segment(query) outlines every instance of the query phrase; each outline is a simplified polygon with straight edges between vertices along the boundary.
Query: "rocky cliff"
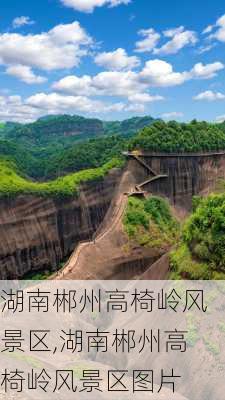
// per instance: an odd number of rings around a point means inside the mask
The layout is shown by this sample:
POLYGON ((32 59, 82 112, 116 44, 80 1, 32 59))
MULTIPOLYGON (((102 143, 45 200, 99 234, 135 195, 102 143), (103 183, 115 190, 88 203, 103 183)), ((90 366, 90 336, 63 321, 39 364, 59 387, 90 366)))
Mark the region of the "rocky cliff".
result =
MULTIPOLYGON (((123 186, 119 186, 121 179, 121 171, 113 169, 103 181, 89 183, 81 187, 79 197, 65 200, 57 200, 27 196, 21 196, 14 199, 0 200, 0 278, 5 279, 22 277, 31 271, 48 270, 56 270, 62 261, 66 260, 80 241, 91 239, 94 233, 101 225, 107 212, 111 205, 112 210, 116 207, 116 195, 119 187, 122 194, 128 191, 123 186), (115 207, 112 206, 114 201, 115 207)), ((157 180, 144 187, 146 192, 167 196, 177 209, 190 210, 193 194, 206 193, 213 189, 217 180, 225 177, 225 154, 169 156, 155 154, 144 158, 146 163, 158 173, 167 174, 167 178, 157 180)), ((105 271, 108 279, 111 271, 113 271, 112 275, 121 279, 122 275, 129 277, 131 273, 130 267, 138 262, 140 274, 148 268, 149 254, 138 253, 128 254, 121 254, 116 243, 121 242, 120 247, 123 251, 124 239, 120 229, 107 245, 103 242, 103 247, 111 246, 103 261, 103 250, 97 252, 100 257, 93 260, 93 254, 89 254, 90 263, 105 271), (102 261, 97 263, 98 259, 102 261)), ((136 183, 140 183, 149 177, 149 172, 140 164, 132 158, 127 162, 126 173, 129 172, 129 184, 134 188, 136 183)), ((153 254, 151 263, 161 254, 153 254)))
POLYGON ((60 262, 70 255, 77 243, 90 238, 102 222, 112 200, 116 188, 120 179, 121 171, 117 170, 112 170, 104 180, 100 182, 94 182, 86 184, 81 187, 79 197, 65 200, 57 200, 42 198, 37 198, 30 196, 20 196, 14 199, 0 200, 0 278, 5 279, 22 278, 27 272, 49 269, 54 270, 59 266, 60 262))
MULTIPOLYGON (((178 207, 184 208, 185 210, 190 211, 192 204, 192 197, 202 193, 207 194, 214 190, 215 186, 219 179, 225 179, 225 154, 221 153, 207 154, 185 154, 181 155, 151 154, 146 154, 141 158, 158 174, 163 174, 167 175, 167 178, 159 179, 152 182, 143 187, 143 190, 148 192, 165 196, 170 199, 171 203, 178 207)), ((131 158, 129 162, 129 169, 132 170, 136 177, 137 182, 140 183, 146 180, 149 175, 148 171, 134 159, 131 158)))

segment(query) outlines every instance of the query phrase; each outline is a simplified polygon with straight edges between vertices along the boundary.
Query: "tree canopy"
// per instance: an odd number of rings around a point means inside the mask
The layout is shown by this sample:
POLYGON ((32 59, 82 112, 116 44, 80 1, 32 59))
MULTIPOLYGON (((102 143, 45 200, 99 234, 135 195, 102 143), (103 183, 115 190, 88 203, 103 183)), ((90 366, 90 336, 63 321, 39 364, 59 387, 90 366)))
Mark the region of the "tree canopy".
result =
POLYGON ((130 149, 139 149, 156 152, 187 152, 210 151, 225 149, 225 131, 224 124, 215 124, 204 122, 197 122, 195 120, 189 123, 179 123, 175 121, 168 122, 168 123, 161 121, 154 122, 151 126, 147 126, 142 130, 130 141, 129 146, 130 149))

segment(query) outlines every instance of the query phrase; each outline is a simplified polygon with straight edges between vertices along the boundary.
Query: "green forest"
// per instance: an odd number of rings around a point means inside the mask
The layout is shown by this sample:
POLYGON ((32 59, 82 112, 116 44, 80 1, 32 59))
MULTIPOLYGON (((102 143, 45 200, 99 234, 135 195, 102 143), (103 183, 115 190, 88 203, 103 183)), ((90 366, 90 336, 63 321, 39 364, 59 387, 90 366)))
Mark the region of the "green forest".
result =
POLYGON ((146 127, 142 130, 130 141, 129 146, 130 149, 138 149, 156 152, 188 152, 211 151, 225 149, 225 124, 215 124, 204 122, 198 122, 194 120, 189 123, 180 123, 173 121, 166 123, 162 121, 156 121, 151 125, 146 127))
POLYGON ((172 277, 179 279, 225 279, 225 185, 224 188, 224 194, 212 194, 205 198, 194 198, 193 205, 193 212, 184 224, 181 241, 179 245, 171 254, 172 277))
POLYGON ((123 221, 124 228, 131 242, 133 241, 143 246, 166 249, 170 247, 177 239, 179 235, 179 224, 172 215, 169 204, 166 200, 156 196, 152 196, 147 199, 140 199, 133 197, 129 198, 128 204, 126 210, 123 221))
POLYGON ((100 167, 96 168, 88 169, 63 176, 51 181, 43 182, 36 182, 32 181, 28 178, 23 177, 20 171, 18 171, 17 166, 12 162, 5 160, 0 161, 0 198, 13 197, 22 194, 26 194, 57 198, 63 198, 72 196, 78 194, 80 184, 90 181, 95 181, 102 180, 109 171, 113 168, 121 168, 123 164, 120 159, 114 158, 100 167))
POLYGON ((14 162, 20 170, 28 176, 40 180, 53 179, 65 174, 75 172, 89 168, 96 168, 111 160, 112 158, 120 156, 122 151, 127 148, 129 139, 145 126, 154 122, 153 117, 137 117, 122 121, 116 121, 108 122, 76 116, 62 115, 60 116, 51 116, 45 117, 31 124, 6 123, 2 123, 0 127, 0 157, 14 162))
MULTIPOLYGON (((26 125, 12 123, 0 124, 0 198, 7 198, 14 197, 20 194, 26 194, 57 198, 61 198, 78 195, 80 183, 101 180, 113 168, 121 168, 124 164, 125 160, 122 155, 123 150, 136 150, 162 152, 192 152, 225 150, 225 124, 215 124, 193 121, 189 123, 154 121, 151 117, 135 118, 120 122, 116 121, 108 122, 86 119, 82 117, 56 116, 49 116, 34 123, 26 125)), ((171 213, 169 205, 166 201, 155 196, 145 200, 130 198, 127 207, 123 222, 125 231, 130 242, 135 242, 142 246, 167 247, 173 247, 170 257, 171 267, 171 278, 178 279, 225 279, 225 183, 222 189, 221 194, 212 194, 205 198, 193 198, 193 211, 183 226, 178 224, 171 213)))

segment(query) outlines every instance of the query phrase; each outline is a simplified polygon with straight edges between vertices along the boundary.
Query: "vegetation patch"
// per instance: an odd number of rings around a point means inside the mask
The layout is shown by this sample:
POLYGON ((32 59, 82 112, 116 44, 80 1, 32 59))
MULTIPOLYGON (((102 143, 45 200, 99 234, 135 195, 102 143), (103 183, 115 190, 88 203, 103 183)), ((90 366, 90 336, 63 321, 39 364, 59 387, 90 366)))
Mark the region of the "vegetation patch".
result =
POLYGON ((131 150, 134 149, 139 149, 156 152, 178 152, 180 153, 185 152, 214 151, 222 149, 225 149, 225 124, 215 124, 204 122, 198 122, 195 120, 190 123, 180 123, 173 121, 167 123, 162 121, 155 122, 151 125, 146 127, 136 136, 132 139, 129 146, 131 150))
POLYGON ((189 279, 193 280, 204 279, 210 279, 210 275, 209 268, 207 263, 202 263, 192 258, 192 255, 186 243, 182 243, 181 245, 170 253, 170 266, 171 270, 170 279, 178 280, 181 279, 189 279))
POLYGON ((143 200, 133 197, 129 198, 127 207, 123 221, 125 230, 130 240, 133 240, 142 246, 158 248, 172 245, 178 236, 179 229, 178 228, 178 224, 172 215, 167 201, 157 196, 153 196, 143 200))
POLYGON ((120 159, 115 158, 110 161, 99 168, 89 169, 75 173, 47 182, 40 183, 29 180, 22 176, 15 164, 6 160, 0 160, 0 197, 13 197, 22 194, 30 194, 40 196, 62 198, 71 196, 78 193, 80 184, 90 181, 95 181, 102 180, 109 171, 113 168, 118 168, 122 167, 123 163, 120 159))
POLYGON ((199 199, 195 204, 195 209, 184 225, 182 236, 182 241, 179 247, 171 253, 171 268, 173 272, 172 277, 178 277, 190 279, 225 279, 225 194, 213 194, 205 198, 199 199))

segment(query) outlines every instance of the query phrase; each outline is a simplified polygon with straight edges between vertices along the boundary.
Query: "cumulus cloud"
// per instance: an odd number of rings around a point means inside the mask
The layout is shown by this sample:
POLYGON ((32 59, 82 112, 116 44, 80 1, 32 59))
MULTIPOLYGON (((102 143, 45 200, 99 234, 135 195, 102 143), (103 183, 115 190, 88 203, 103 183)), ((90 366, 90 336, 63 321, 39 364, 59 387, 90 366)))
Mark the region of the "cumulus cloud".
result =
POLYGON ((100 7, 104 6, 115 7, 122 4, 126 5, 130 3, 132 1, 130 0, 61 0, 62 4, 66 6, 82 12, 90 13, 93 12, 96 7, 100 7))
POLYGON ((14 29, 16 29, 26 25, 32 25, 36 23, 34 21, 29 18, 31 17, 25 16, 19 16, 21 17, 17 17, 13 20, 12 25, 14 29))
POLYGON ((137 93, 130 96, 129 95, 128 100, 132 103, 140 104, 144 103, 148 103, 158 101, 164 100, 164 98, 163 96, 155 95, 151 95, 148 93, 137 93))
POLYGON ((212 32, 213 31, 214 25, 208 25, 202 32, 202 34, 207 34, 212 32))
POLYGON ((54 83, 52 87, 55 90, 69 94, 80 95, 85 95, 92 96, 97 94, 95 89, 92 86, 92 77, 88 75, 83 75, 85 76, 80 77, 73 75, 69 75, 54 83))
POLYGON ((184 27, 182 26, 181 26, 177 28, 168 29, 164 31, 163 30, 163 35, 168 38, 172 38, 180 33, 182 33, 184 31, 184 27))
POLYGON ((58 94, 53 92, 54 93, 38 93, 23 100, 21 96, 13 95, 15 96, 0 96, 0 121, 10 121, 26 123, 32 122, 42 116, 55 114, 66 113, 72 115, 79 113, 90 115, 100 115, 105 114, 106 116, 113 112, 145 112, 145 104, 124 102, 107 103, 100 101, 93 100, 84 96, 67 96, 58 94))
POLYGON ((195 45, 198 41, 196 33, 193 31, 188 30, 184 30, 184 26, 181 26, 181 27, 164 31, 164 36, 172 39, 170 40, 160 48, 155 48, 153 52, 155 53, 153 54, 175 54, 180 50, 186 46, 191 45, 195 45))
POLYGON ((126 97, 135 93, 140 92, 142 89, 139 84, 138 78, 138 74, 134 72, 130 71, 124 72, 110 71, 106 71, 100 73, 93 78, 92 83, 97 92, 102 95, 126 97))
POLYGON ((140 73, 140 79, 150 86, 157 86, 166 87, 179 85, 185 82, 189 78, 189 74, 186 72, 174 72, 172 65, 162 60, 157 59, 155 60, 151 60, 146 62, 144 69, 140 73))
POLYGON ((63 78, 57 82, 56 81, 53 85, 53 89, 62 92, 69 94, 80 95, 85 95, 92 96, 97 94, 95 88, 92 87, 92 77, 88 75, 83 75, 85 76, 79 77, 74 75, 70 75, 63 78))
POLYGON ((64 24, 58 25, 49 31, 38 34, 23 35, 15 33, 10 33, 0 34, 0 64, 9 66, 10 65, 23 65, 31 67, 35 67, 44 70, 54 70, 74 67, 78 65, 81 57, 87 53, 87 48, 91 45, 92 39, 80 25, 77 21, 70 24, 64 24))
POLYGON ((47 93, 38 93, 23 100, 21 97, 16 95, 12 96, 0 96, 0 121, 10 121, 28 123, 33 121, 42 116, 52 114, 67 113, 72 115, 76 113, 83 113, 88 115, 103 114, 107 114, 113 112, 130 112, 132 107, 134 111, 136 106, 128 103, 114 103, 108 104, 100 101, 92 100, 84 96, 66 96, 55 93, 45 94, 47 93))
MULTIPOLYGON (((201 68, 196 64, 190 71, 174 72, 172 65, 161 60, 152 60, 147 62, 144 67, 140 72, 128 71, 105 71, 93 76, 84 75, 80 77, 72 75, 64 78, 53 85, 55 91, 51 93, 37 93, 24 100, 19 96, 0 96, 0 120, 27 121, 33 120, 43 115, 50 114, 67 113, 72 114, 76 113, 93 114, 98 114, 116 112, 144 112, 146 105, 152 102, 163 100, 162 96, 150 94, 149 91, 152 87, 168 87, 178 85, 191 79, 208 79, 216 74, 223 67, 217 63, 205 65, 201 64, 201 68), (106 96, 112 97, 114 102, 114 97, 121 97, 124 101, 108 103, 105 99, 106 96), (101 95, 104 99, 97 99, 95 98, 101 95)), ((165 113, 163 117, 169 119, 178 118, 182 115, 181 114, 165 113)), ((222 98, 222 94, 217 93, 215 97, 222 98)))
POLYGON ((82 77, 72 76, 68 76, 57 82, 53 86, 54 89, 63 92, 71 94, 87 94, 90 96, 96 95, 105 96, 114 96, 127 97, 144 90, 147 86, 145 83, 141 84, 138 79, 138 73, 131 71, 104 71, 92 77, 86 75, 82 77))
POLYGON ((195 96, 194 97, 193 99, 196 100, 200 101, 203 100, 210 101, 223 100, 225 99, 225 95, 219 92, 214 92, 210 90, 208 90, 203 92, 202 92, 195 96))
POLYGON ((97 65, 104 67, 107 69, 115 71, 132 69, 140 65, 140 60, 135 56, 128 56, 127 52, 123 49, 122 48, 118 48, 118 49, 112 52, 104 52, 97 55, 94 60, 97 65))
POLYGON ((47 94, 45 93, 39 93, 24 100, 19 96, 0 96, 0 121, 10 121, 27 123, 31 122, 44 115, 67 113, 72 115, 76 113, 81 113, 89 115, 101 114, 105 114, 113 112, 129 111, 129 104, 121 103, 107 104, 100 101, 91 100, 84 96, 65 96, 54 93, 47 94))
POLYGON ((13 95, 15 96, 0 96, 0 120, 3 121, 24 122, 26 123, 31 122, 36 119, 40 116, 40 111, 24 103, 21 97, 22 96, 13 95))
POLYGON ((147 52, 151 52, 155 47, 157 45, 161 35, 154 30, 155 29, 149 28, 151 29, 143 29, 138 32, 141 37, 142 35, 143 39, 141 40, 136 42, 136 47, 135 51, 138 52, 142 53, 147 52))
POLYGON ((215 77, 220 70, 224 69, 224 64, 223 64, 220 62, 216 62, 208 64, 204 65, 203 63, 198 63, 194 66, 190 72, 190 74, 192 78, 209 79, 215 77))
POLYGON ((210 39, 217 39, 218 41, 225 42, 225 14, 222 16, 217 20, 215 25, 216 31, 209 36, 210 39))
POLYGON ((30 106, 34 108, 39 109, 42 115, 46 114, 56 114, 64 112, 69 113, 80 112, 89 114, 93 114, 117 112, 144 111, 145 108, 143 104, 129 103, 115 102, 117 103, 108 104, 104 102, 91 99, 85 96, 68 96, 56 93, 52 93, 48 94, 44 93, 39 93, 30 97, 25 101, 26 105, 30 106))
POLYGON ((24 82, 28 84, 40 84, 46 82, 47 79, 45 77, 37 75, 35 75, 31 68, 27 66, 21 65, 12 65, 7 68, 6 71, 7 74, 15 77, 24 82))
POLYGON ((170 120, 182 118, 185 115, 181 112, 169 112, 161 114, 161 118, 163 119, 170 120))
POLYGON ((74 110, 84 112, 98 112, 105 107, 103 103, 99 101, 92 100, 85 96, 67 96, 56 93, 52 93, 48 94, 44 93, 38 93, 26 99, 26 104, 52 113, 61 113, 59 112, 74 110))
POLYGON ((170 87, 180 85, 189 80, 194 79, 208 79, 216 75, 218 71, 224 68, 223 64, 217 62, 212 64, 196 64, 191 71, 186 71, 178 72, 174 71, 172 65, 162 60, 157 59, 155 60, 146 61, 144 68, 139 72, 131 71, 104 71, 94 76, 86 75, 79 77, 75 75, 67 76, 53 84, 53 89, 58 92, 75 96, 82 95, 91 97, 94 96, 114 96, 126 98, 130 100, 132 97, 140 100, 142 103, 146 102, 161 100, 161 96, 155 95, 151 95, 147 92, 153 87, 170 87))

